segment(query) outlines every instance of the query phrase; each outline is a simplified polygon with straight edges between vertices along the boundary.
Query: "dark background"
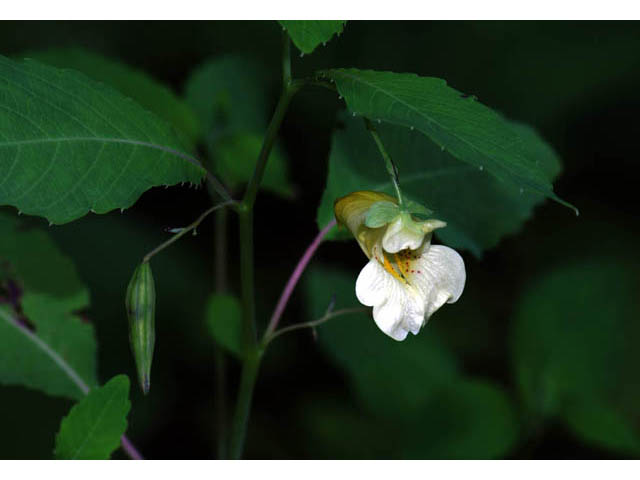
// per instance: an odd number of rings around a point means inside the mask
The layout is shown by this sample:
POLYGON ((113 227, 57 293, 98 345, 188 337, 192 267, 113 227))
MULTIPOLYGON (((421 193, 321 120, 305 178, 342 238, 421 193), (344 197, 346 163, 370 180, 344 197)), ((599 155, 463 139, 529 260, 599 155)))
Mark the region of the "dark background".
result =
MULTIPOLYGON (((457 90, 478 96, 480 101, 510 117, 533 125, 562 157, 566 169, 555 185, 555 192, 582 211, 577 219, 568 209, 547 201, 517 235, 506 238, 479 261, 464 253, 469 283, 492 311, 485 322, 440 322, 437 313, 422 335, 440 334, 460 360, 466 373, 491 379, 516 397, 508 346, 511 319, 515 302, 527 282, 550 264, 605 249, 633 261, 637 260, 640 99, 640 26, 630 22, 356 22, 349 22, 340 38, 300 59, 294 49, 293 72, 300 77, 319 68, 349 66, 441 77, 457 90)), ((148 458, 215 458, 215 441, 213 345, 204 332, 202 317, 206 296, 213 288, 213 227, 209 224, 159 258, 155 267, 159 293, 158 341, 152 393, 146 398, 133 388, 129 435, 148 458)), ((235 51, 259 59, 277 79, 280 62, 280 27, 274 22, 197 22, 2 22, 0 30, 0 54, 14 57, 27 50, 67 46, 81 46, 141 69, 180 93, 192 69, 209 57, 235 51)), ((103 381, 122 371, 135 378, 129 347, 123 305, 124 288, 138 259, 164 238, 163 228, 184 225, 194 219, 209 201, 205 191, 177 187, 147 192, 130 211, 86 218, 50 230, 60 247, 74 259, 93 296, 90 317, 95 323, 99 341, 100 376, 103 381)), ((315 214, 324 186, 334 116, 343 106, 330 92, 306 90, 294 99, 281 131, 297 195, 292 202, 264 193, 259 196, 255 216, 258 316, 264 326, 284 284, 302 252, 316 234, 315 214)), ((338 458, 358 455, 318 441, 315 432, 298 419, 317 398, 356 407, 347 376, 331 363, 307 331, 278 340, 266 355, 257 386, 246 451, 249 458, 338 458)), ((72 403, 18 387, 0 388, 0 455, 5 458, 49 458, 58 424, 72 403)), ((626 458, 630 456, 583 441, 558 422, 550 421, 535 438, 518 441, 507 458, 626 458)), ((353 243, 324 244, 314 261, 359 271, 364 259, 353 243)), ((294 295, 282 321, 287 324, 308 319, 300 292, 294 295)), ((238 290, 237 243, 233 219, 230 228, 230 284, 238 290)), ((230 360, 230 405, 239 367, 230 360)), ((375 416, 362 415, 362 423, 376 422, 375 416)))

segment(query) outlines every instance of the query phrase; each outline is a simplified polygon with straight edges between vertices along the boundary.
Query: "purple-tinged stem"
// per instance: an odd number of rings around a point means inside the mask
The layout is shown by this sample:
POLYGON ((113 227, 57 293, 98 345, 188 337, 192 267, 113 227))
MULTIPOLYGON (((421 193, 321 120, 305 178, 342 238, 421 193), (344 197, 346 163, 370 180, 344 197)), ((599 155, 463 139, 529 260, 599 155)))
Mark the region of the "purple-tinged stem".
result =
POLYGON ((142 455, 128 438, 126 435, 122 435, 121 440, 121 445, 124 451, 128 454, 131 459, 136 460, 144 460, 144 457, 142 455))
POLYGON ((292 294, 294 289, 306 267, 327 234, 336 224, 336 220, 332 219, 318 234, 306 250, 296 266, 287 283, 283 291, 272 316, 264 336, 265 339, 270 337, 275 330, 292 294))

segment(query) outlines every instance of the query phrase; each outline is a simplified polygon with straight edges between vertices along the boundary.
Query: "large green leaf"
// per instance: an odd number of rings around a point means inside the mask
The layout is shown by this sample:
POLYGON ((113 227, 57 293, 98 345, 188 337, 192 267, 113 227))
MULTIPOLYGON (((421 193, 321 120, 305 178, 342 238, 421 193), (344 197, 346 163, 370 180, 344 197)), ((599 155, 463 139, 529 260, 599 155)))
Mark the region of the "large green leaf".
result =
MULTIPOLYGON (((451 354, 428 326, 417 336, 411 336, 403 342, 397 342, 387 337, 375 326, 371 312, 336 317, 318 328, 319 344, 329 355, 337 366, 345 370, 358 401, 378 425, 396 425, 381 441, 389 443, 387 454, 396 457, 437 458, 490 458, 503 456, 515 443, 517 431, 513 409, 509 397, 490 383, 468 379, 461 374, 451 354)), ((315 267, 309 272, 305 287, 309 308, 314 318, 321 317, 333 297, 336 309, 356 306, 355 289, 355 276, 342 271, 315 267)), ((439 321, 437 312, 431 321, 439 321)), ((445 307, 455 309, 455 305, 445 307)))
POLYGON ((28 214, 43 216, 53 223, 69 222, 91 211, 98 213, 131 206, 143 192, 154 186, 175 184, 181 182, 199 182, 205 173, 198 161, 184 152, 180 141, 167 124, 118 92, 75 71, 61 70, 32 61, 16 62, 0 56, 0 109, 4 112, 0 117, 0 169, 3 173, 0 182, 0 205, 11 205, 28 214))
POLYGON ((97 384, 96 343, 92 326, 73 313, 88 306, 89 298, 87 290, 81 283, 71 262, 59 252, 48 237, 40 231, 19 229, 20 224, 3 213, 0 217, 0 269, 3 273, 0 282, 0 290, 10 291, 12 285, 20 291, 20 296, 0 304, 0 383, 7 385, 21 385, 37 389, 49 394, 80 399, 88 389, 97 384))
POLYGON ((93 460, 108 459, 112 453, 120 444, 121 436, 125 433, 127 426, 127 416, 130 409, 129 392, 130 383, 128 377, 124 375, 118 375, 101 387, 94 389, 83 399, 71 409, 69 413, 62 421, 59 432, 56 437, 55 458, 60 459, 78 459, 93 460))
MULTIPOLYGON (((259 64, 246 58, 231 55, 209 60, 196 69, 187 81, 186 90, 187 101, 196 113, 204 129, 204 142, 216 173, 223 181, 234 190, 251 179, 260 150, 270 111, 270 78, 265 68, 259 64)), ((272 192, 285 196, 290 196, 292 192, 288 177, 288 171, 286 159, 281 149, 276 145, 268 161, 261 187, 272 192)))
POLYGON ((44 50, 25 52, 21 57, 30 58, 59 68, 72 69, 82 72, 93 79, 109 85, 173 125, 184 137, 188 142, 193 147, 200 137, 200 127, 197 117, 190 107, 167 87, 142 71, 118 61, 107 58, 97 53, 77 47, 67 47, 65 48, 52 48, 44 50))
POLYGON ((640 392, 640 381, 636 373, 636 367, 640 362, 637 341, 640 331, 637 321, 639 313, 636 295, 639 278, 636 264, 600 254, 554 270, 541 277, 526 290, 517 309, 511 346, 518 386, 525 404, 535 419, 558 418, 565 420, 572 430, 587 441, 618 450, 640 454, 640 439, 637 418, 637 399, 640 392))
POLYGON ((553 193, 550 175, 539 163, 539 148, 530 136, 522 136, 522 131, 497 113, 479 102, 472 96, 465 95, 448 86, 443 79, 415 75, 352 69, 335 69, 320 73, 336 83, 340 95, 344 97, 348 107, 354 114, 364 116, 376 121, 382 121, 415 129, 423 133, 456 158, 490 174, 516 188, 537 193, 566 204, 553 193))
MULTIPOLYGON (((485 171, 460 162, 420 133, 396 125, 380 124, 378 128, 380 136, 399 169, 401 188, 406 195, 434 210, 433 216, 447 222, 448 227, 437 231, 437 235, 452 247, 469 249, 478 256, 484 249, 494 246, 504 235, 516 232, 530 216, 534 207, 545 199, 541 195, 520 190, 512 185, 500 181, 485 171)), ((355 190, 381 190, 393 195, 393 189, 381 156, 371 136, 360 119, 349 116, 344 119, 345 129, 335 132, 330 155, 327 185, 318 210, 318 222, 320 229, 333 218, 333 204, 336 199, 355 190)), ((530 128, 520 125, 511 125, 519 131, 524 142, 528 142, 535 159, 550 178, 556 177, 560 168, 560 162, 554 151, 530 128)), ((333 229, 329 238, 349 238, 348 231, 333 229)))
POLYGON ((287 32, 293 42, 299 50, 305 54, 312 53, 315 48, 320 44, 324 44, 332 38, 335 34, 339 35, 342 31, 346 22, 342 20, 282 20, 278 21, 287 32))

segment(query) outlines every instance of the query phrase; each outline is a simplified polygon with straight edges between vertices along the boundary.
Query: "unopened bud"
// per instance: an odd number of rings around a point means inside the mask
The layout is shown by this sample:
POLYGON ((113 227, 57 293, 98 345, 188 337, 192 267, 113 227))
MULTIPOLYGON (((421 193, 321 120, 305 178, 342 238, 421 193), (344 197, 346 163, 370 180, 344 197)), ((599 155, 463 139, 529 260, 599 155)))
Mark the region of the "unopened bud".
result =
POLYGON ((140 384, 144 394, 148 393, 150 386, 150 375, 155 343, 155 304, 156 300, 155 285, 149 262, 144 262, 138 266, 134 272, 127 289, 125 304, 129 322, 129 333, 131 347, 135 360, 140 384))

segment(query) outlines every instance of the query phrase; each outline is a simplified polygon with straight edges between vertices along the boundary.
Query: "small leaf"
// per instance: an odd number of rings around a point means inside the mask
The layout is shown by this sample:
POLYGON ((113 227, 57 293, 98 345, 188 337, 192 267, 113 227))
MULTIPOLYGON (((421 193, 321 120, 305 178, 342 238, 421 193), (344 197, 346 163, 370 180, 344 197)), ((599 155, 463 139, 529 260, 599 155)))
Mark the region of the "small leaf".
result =
POLYGON ((24 213, 42 216, 57 224, 69 222, 90 212, 105 213, 117 208, 129 208, 149 187, 186 182, 199 183, 206 173, 197 160, 184 151, 182 143, 167 124, 118 92, 75 71, 61 70, 32 61, 17 62, 0 57, 0 144, 0 171, 4 172, 0 185, 0 205, 12 205, 24 213))
POLYGON ((309 54, 313 52, 318 45, 323 44, 330 40, 336 34, 341 34, 347 21, 339 20, 282 20, 278 21, 287 32, 293 42, 299 50, 305 54, 309 54))
POLYGON ((443 79, 407 74, 351 69, 335 69, 319 73, 334 80, 339 92, 345 99, 349 110, 358 115, 418 130, 456 158, 478 169, 482 169, 504 182, 516 188, 543 195, 573 208, 554 194, 548 172, 537 162, 537 153, 529 142, 513 124, 494 111, 480 103, 472 97, 464 95, 452 88, 443 79))
POLYGON ((200 126, 197 118, 189 106, 166 86, 142 71, 116 60, 104 57, 97 53, 77 47, 66 47, 64 48, 50 48, 45 50, 25 52, 22 57, 30 58, 55 67, 77 70, 96 80, 109 85, 173 125, 183 136, 187 140, 190 147, 194 147, 200 136, 200 126))
POLYGON ((127 416, 131 405, 129 399, 129 378, 124 375, 118 375, 103 386, 92 390, 89 394, 71 409, 69 413, 62 421, 56 440, 55 459, 79 459, 92 460, 109 459, 112 453, 120 444, 121 436, 125 433, 127 426, 127 416))
POLYGON ((243 353, 242 326, 242 312, 239 300, 235 297, 231 295, 221 294, 214 294, 209 299, 206 310, 206 321, 209 332, 213 339, 222 347, 237 357, 241 357, 243 353))
POLYGON ((400 211, 398 206, 391 202, 382 201, 374 203, 367 211, 365 218, 365 225, 370 228, 379 228, 389 223, 399 215, 400 211))

